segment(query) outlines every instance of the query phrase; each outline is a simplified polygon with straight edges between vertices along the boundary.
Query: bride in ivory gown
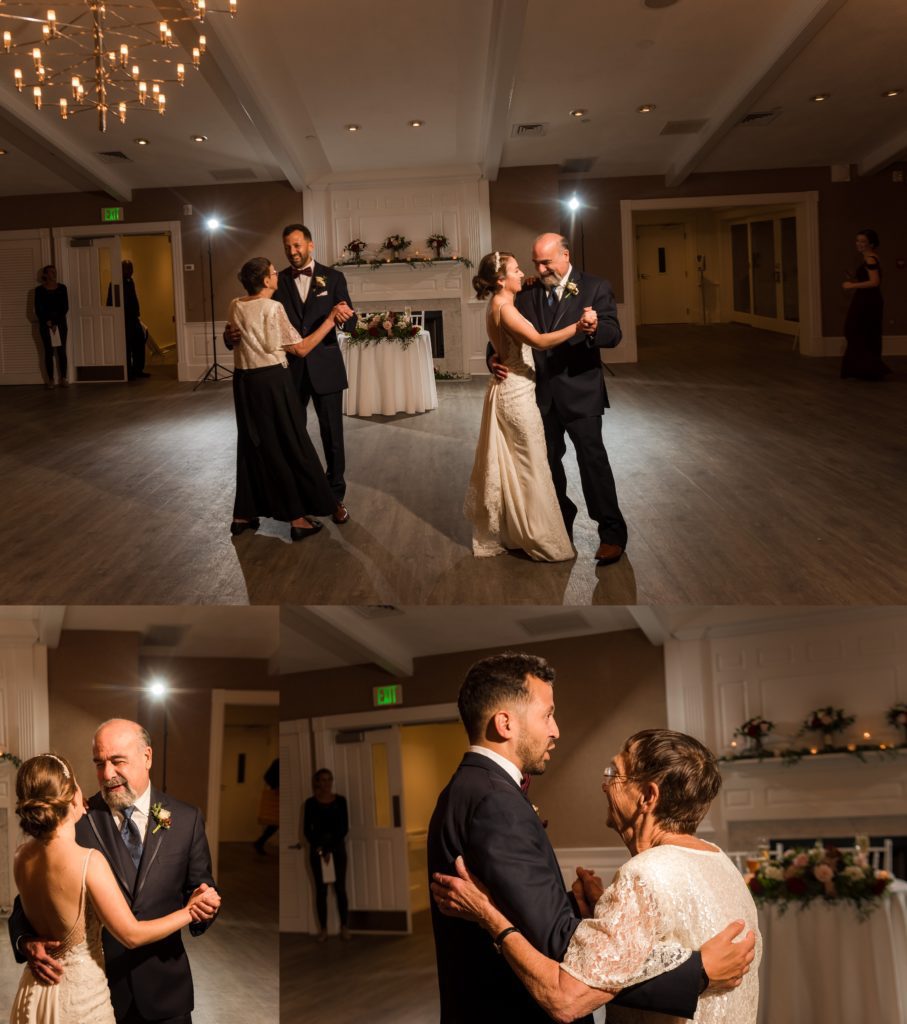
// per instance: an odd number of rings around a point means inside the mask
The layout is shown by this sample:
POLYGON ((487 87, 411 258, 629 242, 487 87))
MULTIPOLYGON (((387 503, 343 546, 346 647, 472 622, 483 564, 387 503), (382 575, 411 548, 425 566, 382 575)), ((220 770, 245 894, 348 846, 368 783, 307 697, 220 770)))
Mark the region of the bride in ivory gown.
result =
POLYGON ((530 348, 549 349, 594 326, 588 309, 581 320, 550 334, 540 334, 514 306, 514 296, 521 290, 524 276, 514 256, 506 251, 485 255, 472 282, 478 298, 490 297, 485 319, 488 335, 499 361, 510 371, 503 381, 493 376, 488 385, 476 453, 465 504, 465 515, 473 523, 473 552, 476 557, 494 556, 509 550, 522 549, 532 560, 557 562, 572 559, 576 555, 566 529, 549 468, 544 430, 535 395, 535 371, 530 348))
MULTIPOLYGON (((602 785, 608 804, 608 826, 619 834, 631 855, 606 890, 593 874, 578 867, 573 890, 584 919, 577 926, 561 964, 539 953, 513 926, 493 902, 494 895, 475 883, 461 857, 458 861, 459 878, 435 874, 431 890, 441 912, 478 922, 493 936, 501 952, 534 999, 554 1021, 571 1021, 610 1001, 619 990, 674 968, 710 937, 734 921, 750 929, 756 940, 750 967, 724 991, 710 983, 701 994, 693 1020, 702 1024, 756 1024, 759 992, 758 968, 762 950, 754 901, 740 872, 722 850, 694 835, 722 783, 713 753, 692 737, 665 729, 652 729, 631 736, 605 770, 602 785)), ((681 1024, 686 1019, 613 1004, 607 1007, 607 1024, 681 1024)))
POLYGON ((75 824, 84 814, 83 795, 66 760, 53 754, 42 754, 23 762, 16 779, 17 812, 23 832, 29 837, 16 852, 13 873, 26 915, 39 934, 58 945, 51 953, 63 969, 61 980, 52 986, 39 982, 26 966, 11 1006, 10 1024, 116 1024, 105 971, 100 931, 105 927, 122 945, 131 948, 159 940, 196 920, 197 904, 204 903, 214 908, 221 901, 214 890, 196 890, 183 909, 153 920, 138 921, 134 917, 104 856, 95 850, 88 850, 76 844, 75 824))

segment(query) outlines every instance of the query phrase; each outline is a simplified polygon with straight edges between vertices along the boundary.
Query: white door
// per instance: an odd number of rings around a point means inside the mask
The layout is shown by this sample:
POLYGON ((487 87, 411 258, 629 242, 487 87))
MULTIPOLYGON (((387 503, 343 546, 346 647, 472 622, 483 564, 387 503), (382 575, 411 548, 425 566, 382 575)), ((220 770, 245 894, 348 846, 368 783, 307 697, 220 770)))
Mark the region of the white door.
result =
POLYGON ((769 330, 795 335, 799 335, 799 286, 797 244, 797 221, 794 212, 786 215, 768 214, 733 223, 729 226, 733 313, 733 320, 769 330))
POLYGON ((638 225, 636 229, 637 258, 640 298, 640 324, 679 323, 691 322, 691 310, 688 305, 688 283, 686 234, 684 224, 638 225))
POLYGON ((42 384, 43 349, 34 316, 34 292, 41 268, 51 262, 49 232, 45 229, 0 232, 0 385, 42 384))
POLYGON ((125 381, 127 376, 122 284, 120 240, 115 236, 86 239, 71 239, 68 251, 68 271, 70 282, 70 327, 76 380, 80 382, 125 381))
POLYGON ((408 934, 411 930, 408 882, 408 855, 403 803, 403 785, 400 726, 394 726, 346 735, 336 733, 332 753, 335 791, 347 797, 350 821, 347 888, 349 899, 351 931, 408 934))
POLYGON ((311 795, 311 754, 309 724, 306 719, 280 722, 280 894, 279 929, 283 932, 303 932, 313 934, 317 931, 312 906, 312 885, 308 870, 308 851, 304 844, 300 844, 302 825, 302 809, 305 799, 311 795))

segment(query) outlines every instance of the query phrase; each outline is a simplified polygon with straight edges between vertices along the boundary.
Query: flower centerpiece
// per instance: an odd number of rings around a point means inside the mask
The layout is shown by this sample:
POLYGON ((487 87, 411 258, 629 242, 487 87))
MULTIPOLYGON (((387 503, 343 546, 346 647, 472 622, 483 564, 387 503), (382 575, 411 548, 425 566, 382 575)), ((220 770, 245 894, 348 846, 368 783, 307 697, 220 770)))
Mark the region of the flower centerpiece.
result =
POLYGON ((889 724, 902 730, 904 734, 904 742, 907 746, 907 703, 901 702, 893 705, 886 713, 886 719, 889 724))
POLYGON ((367 243, 358 238, 353 238, 345 247, 345 253, 349 253, 349 257, 341 261, 348 264, 360 265, 365 262, 362 256, 367 247, 367 243))
POLYGON ((866 854, 858 850, 845 852, 817 843, 813 848, 794 848, 785 850, 779 860, 772 860, 762 863, 748 879, 748 886, 757 904, 774 903, 782 913, 792 904, 804 906, 819 898, 831 903, 846 901, 852 903, 861 919, 865 919, 879 904, 892 879, 888 872, 872 869, 866 854))
POLYGON ((774 730, 774 723, 759 716, 754 716, 739 726, 734 732, 734 736, 740 736, 751 741, 756 752, 761 754, 764 750, 763 739, 774 730))
POLYGON ((812 711, 804 721, 801 731, 822 731, 824 744, 827 748, 832 746, 832 737, 835 732, 841 732, 855 722, 855 716, 845 714, 843 709, 829 706, 812 711))
POLYGON ((449 242, 446 236, 440 233, 436 233, 429 236, 426 242, 429 248, 433 250, 435 254, 434 258, 438 260, 442 259, 442 251, 449 248, 449 242))
POLYGON ((384 340, 391 340, 397 342, 405 349, 410 345, 421 329, 413 323, 411 317, 403 313, 395 313, 391 311, 378 312, 358 314, 354 325, 348 330, 349 338, 348 343, 366 345, 384 340))
POLYGON ((394 234, 387 237, 381 247, 382 249, 392 253, 392 259, 395 261, 399 259, 401 253, 405 251, 411 244, 410 240, 399 234, 394 234))

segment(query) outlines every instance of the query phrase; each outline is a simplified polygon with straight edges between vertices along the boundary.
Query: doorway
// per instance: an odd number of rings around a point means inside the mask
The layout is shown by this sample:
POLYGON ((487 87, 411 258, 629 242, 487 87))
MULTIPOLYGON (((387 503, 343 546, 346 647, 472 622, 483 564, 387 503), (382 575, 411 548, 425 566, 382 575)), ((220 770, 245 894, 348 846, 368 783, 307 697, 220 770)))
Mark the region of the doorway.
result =
POLYGON ((795 335, 799 333, 799 286, 796 213, 752 216, 729 221, 729 240, 732 286, 732 318, 736 321, 762 328, 795 335))
POLYGON ((264 822, 259 822, 265 774, 278 755, 278 734, 279 708, 275 706, 246 706, 228 705, 224 710, 224 725, 219 832, 218 841, 252 843, 262 834, 264 822))
POLYGON ((690 323, 692 311, 688 295, 688 278, 687 231, 684 223, 636 224, 636 250, 639 287, 639 324, 690 323))

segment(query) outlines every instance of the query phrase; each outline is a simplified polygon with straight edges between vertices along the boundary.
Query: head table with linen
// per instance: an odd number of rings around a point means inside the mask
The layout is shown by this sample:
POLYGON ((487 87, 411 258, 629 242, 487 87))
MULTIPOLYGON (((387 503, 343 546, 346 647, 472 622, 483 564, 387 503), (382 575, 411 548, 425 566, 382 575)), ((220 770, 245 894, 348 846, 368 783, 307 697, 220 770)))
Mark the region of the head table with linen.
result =
POLYGON ((343 413, 350 416, 394 415, 401 412, 413 414, 426 412, 436 408, 438 404, 430 335, 423 329, 406 348, 398 341, 389 339, 375 340, 366 344, 351 342, 348 336, 338 333, 339 341, 346 367, 349 385, 348 390, 344 392, 343 413))

